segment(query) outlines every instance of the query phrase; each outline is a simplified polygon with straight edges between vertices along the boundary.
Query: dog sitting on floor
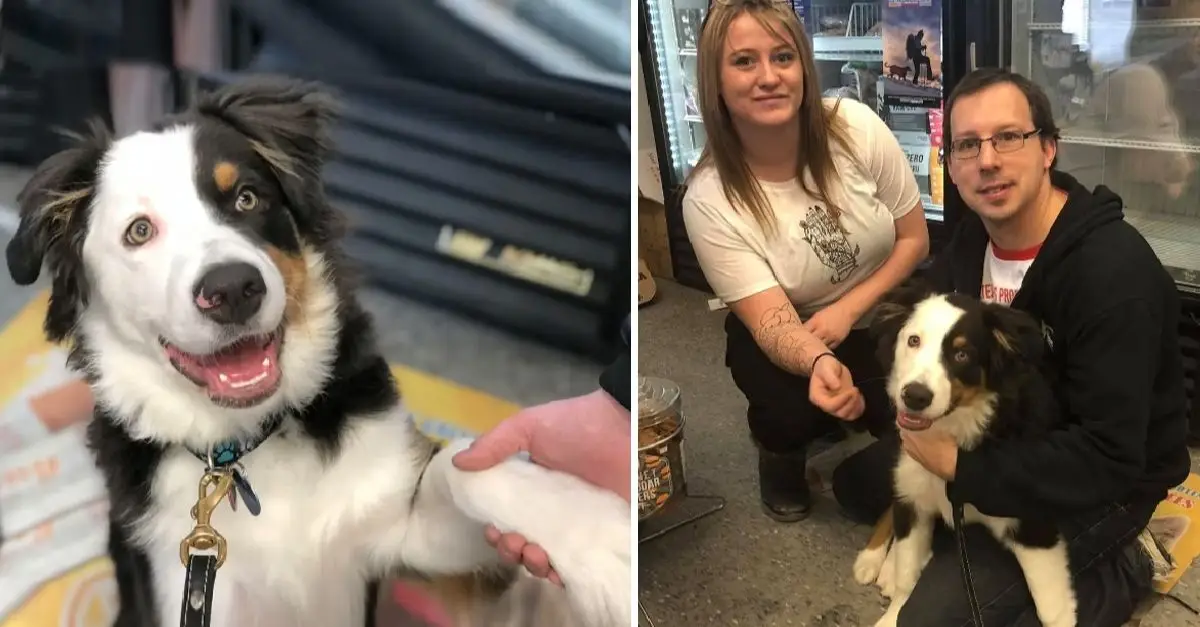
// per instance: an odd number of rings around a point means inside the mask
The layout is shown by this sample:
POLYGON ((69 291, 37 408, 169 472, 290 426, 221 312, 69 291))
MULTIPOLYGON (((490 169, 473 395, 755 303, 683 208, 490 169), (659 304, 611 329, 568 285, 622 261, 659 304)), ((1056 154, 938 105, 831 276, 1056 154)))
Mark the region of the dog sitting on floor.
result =
POLYGON ((516 575, 484 539, 484 523, 520 533, 546 549, 582 624, 604 627, 627 623, 631 614, 631 511, 625 500, 578 479, 514 459, 478 474, 456 470, 449 459, 467 444, 460 440, 442 450, 416 430, 374 337, 371 318, 358 302, 339 243, 341 217, 324 196, 320 170, 329 153, 335 103, 319 84, 261 76, 202 96, 194 106, 146 131, 116 140, 101 125, 40 165, 19 196, 22 220, 6 251, 10 274, 19 285, 34 284, 45 266, 52 291, 43 329, 51 340, 70 344, 70 364, 84 374, 97 400, 88 438, 111 499, 110 551, 119 587, 119 626, 318 627, 371 624, 379 580, 396 573, 452 577, 477 573, 504 582, 516 575))
MULTIPOLYGON (((897 427, 916 431, 936 428, 952 435, 961 447, 968 450, 987 438, 1034 438, 1048 431, 1059 418, 1053 393, 1039 366, 1045 349, 1041 325, 1024 312, 959 294, 933 294, 917 282, 894 291, 881 305, 872 328, 880 339, 879 355, 888 377, 887 392, 898 410, 897 427)), ((878 582, 892 600, 876 627, 893 626, 931 556, 934 526, 939 518, 952 528, 954 524, 945 481, 925 469, 901 449, 894 469, 895 501, 866 548, 858 554, 854 567, 855 580, 863 584, 878 582)), ((964 505, 964 524, 981 523, 1015 555, 1027 579, 1040 620, 1048 627, 1074 627, 1076 616, 1076 600, 1065 541, 1052 522, 984 516, 968 503, 964 505)))

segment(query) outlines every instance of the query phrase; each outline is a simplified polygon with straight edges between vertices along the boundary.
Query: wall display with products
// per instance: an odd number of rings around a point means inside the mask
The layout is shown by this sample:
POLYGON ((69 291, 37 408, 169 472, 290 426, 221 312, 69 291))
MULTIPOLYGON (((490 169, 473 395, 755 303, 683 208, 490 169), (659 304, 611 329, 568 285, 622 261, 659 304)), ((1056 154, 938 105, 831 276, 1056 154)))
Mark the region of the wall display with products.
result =
POLYGON ((941 119, 943 92, 942 67, 942 13, 941 0, 885 0, 882 9, 882 61, 876 102, 880 114, 889 124, 909 158, 929 219, 944 221, 942 168, 940 163, 941 119))

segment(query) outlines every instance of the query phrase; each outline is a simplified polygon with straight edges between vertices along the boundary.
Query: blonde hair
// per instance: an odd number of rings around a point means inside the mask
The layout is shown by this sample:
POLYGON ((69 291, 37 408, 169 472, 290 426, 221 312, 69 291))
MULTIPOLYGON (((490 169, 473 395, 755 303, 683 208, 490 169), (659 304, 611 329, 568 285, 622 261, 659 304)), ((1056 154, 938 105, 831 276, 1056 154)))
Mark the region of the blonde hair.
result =
POLYGON ((721 94, 721 77, 726 39, 731 23, 742 14, 751 14, 766 30, 796 47, 803 74, 803 98, 799 113, 800 133, 796 175, 800 185, 806 192, 824 202, 831 216, 837 221, 842 213, 829 193, 838 175, 830 144, 831 139, 836 141, 853 157, 846 122, 837 116, 840 98, 827 109, 822 97, 810 42, 790 5, 769 0, 748 0, 741 2, 714 2, 708 12, 698 46, 698 81, 699 103, 707 140, 696 166, 687 179, 688 184, 703 167, 715 167, 726 198, 734 208, 748 212, 769 235, 776 229, 772 210, 761 186, 744 159, 741 143, 721 94), (807 170, 816 189, 811 189, 805 174, 807 170))

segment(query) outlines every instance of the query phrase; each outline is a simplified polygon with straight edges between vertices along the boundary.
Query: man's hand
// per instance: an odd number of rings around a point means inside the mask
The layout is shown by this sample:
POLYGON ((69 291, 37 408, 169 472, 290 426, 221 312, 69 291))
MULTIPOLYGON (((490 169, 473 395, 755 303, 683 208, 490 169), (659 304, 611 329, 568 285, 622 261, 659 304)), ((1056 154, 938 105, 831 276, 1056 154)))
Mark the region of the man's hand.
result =
POLYGON ((807 330, 823 342, 828 348, 833 349, 842 343, 848 335, 855 322, 856 318, 846 307, 835 302, 817 312, 803 323, 807 330))
POLYGON ((810 380, 809 400, 820 409, 844 421, 855 421, 861 416, 865 408, 865 401, 860 391, 855 387, 849 370, 833 354, 817 359, 810 380))
POLYGON ((929 429, 922 431, 912 431, 901 428, 900 432, 903 448, 910 456, 933 474, 947 481, 951 481, 955 478, 958 453, 958 446, 951 436, 939 430, 929 429))

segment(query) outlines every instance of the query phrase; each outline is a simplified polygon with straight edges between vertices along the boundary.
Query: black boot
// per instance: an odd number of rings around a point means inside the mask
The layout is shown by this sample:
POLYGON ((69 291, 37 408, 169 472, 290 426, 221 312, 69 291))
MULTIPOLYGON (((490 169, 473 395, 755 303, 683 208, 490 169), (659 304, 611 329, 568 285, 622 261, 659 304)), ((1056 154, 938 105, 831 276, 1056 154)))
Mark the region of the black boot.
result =
POLYGON ((771 518, 779 522, 797 522, 807 517, 811 509, 811 496, 806 477, 806 456, 804 452, 780 454, 767 451, 759 447, 759 478, 761 499, 765 513, 771 518))

